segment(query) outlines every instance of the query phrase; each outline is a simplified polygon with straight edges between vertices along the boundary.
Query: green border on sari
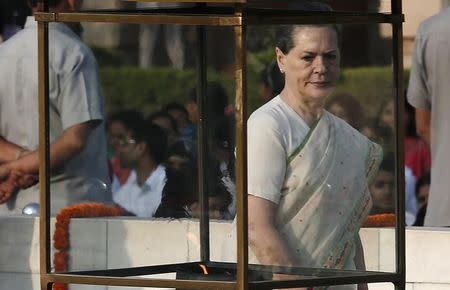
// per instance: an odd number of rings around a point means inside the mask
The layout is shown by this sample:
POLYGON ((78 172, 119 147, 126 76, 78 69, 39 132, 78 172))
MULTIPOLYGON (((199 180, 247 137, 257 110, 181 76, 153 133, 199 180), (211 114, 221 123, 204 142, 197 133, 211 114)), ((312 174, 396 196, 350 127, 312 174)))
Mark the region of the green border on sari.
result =
POLYGON ((294 150, 288 158, 287 161, 288 165, 303 148, 309 139, 312 133, 315 129, 320 120, 323 118, 324 113, 319 119, 315 121, 315 122, 311 127, 308 133, 305 137, 301 144, 294 150))

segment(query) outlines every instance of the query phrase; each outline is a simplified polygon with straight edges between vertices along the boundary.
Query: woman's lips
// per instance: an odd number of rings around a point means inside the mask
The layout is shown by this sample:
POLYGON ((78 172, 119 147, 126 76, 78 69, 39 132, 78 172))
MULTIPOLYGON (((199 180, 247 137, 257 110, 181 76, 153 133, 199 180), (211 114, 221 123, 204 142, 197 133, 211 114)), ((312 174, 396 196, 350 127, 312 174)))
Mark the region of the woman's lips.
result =
POLYGON ((321 88, 325 88, 330 87, 332 83, 327 81, 320 81, 316 82, 311 82, 309 83, 316 87, 321 88))

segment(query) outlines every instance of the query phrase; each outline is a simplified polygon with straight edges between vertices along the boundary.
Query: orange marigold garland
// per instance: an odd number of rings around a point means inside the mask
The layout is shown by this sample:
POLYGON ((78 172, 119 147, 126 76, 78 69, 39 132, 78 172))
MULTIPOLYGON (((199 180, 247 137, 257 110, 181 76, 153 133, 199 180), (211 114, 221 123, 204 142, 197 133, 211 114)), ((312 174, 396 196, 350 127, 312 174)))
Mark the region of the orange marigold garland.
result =
POLYGON ((363 227, 394 227, 396 223, 396 218, 395 214, 376 214, 374 215, 369 215, 367 219, 363 225, 363 227))
MULTIPOLYGON (((76 205, 68 206, 62 209, 61 210, 56 217, 55 229, 53 239, 55 251, 53 262, 55 272, 66 272, 68 269, 68 264, 69 256, 68 251, 70 246, 69 235, 69 230, 70 220, 73 218, 94 217, 115 216, 124 215, 124 210, 118 207, 105 205, 100 203, 82 203, 76 205)), ((68 285, 61 283, 55 283, 53 286, 53 290, 68 290, 68 285)))

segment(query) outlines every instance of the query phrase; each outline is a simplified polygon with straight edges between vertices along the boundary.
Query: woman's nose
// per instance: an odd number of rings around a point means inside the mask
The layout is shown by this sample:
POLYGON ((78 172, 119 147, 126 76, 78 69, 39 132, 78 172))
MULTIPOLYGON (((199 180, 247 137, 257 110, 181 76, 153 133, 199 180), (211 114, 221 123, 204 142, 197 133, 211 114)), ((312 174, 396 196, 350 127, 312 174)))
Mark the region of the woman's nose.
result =
POLYGON ((327 72, 328 70, 328 69, 327 65, 323 56, 317 56, 315 60, 314 61, 314 72, 322 74, 327 72))

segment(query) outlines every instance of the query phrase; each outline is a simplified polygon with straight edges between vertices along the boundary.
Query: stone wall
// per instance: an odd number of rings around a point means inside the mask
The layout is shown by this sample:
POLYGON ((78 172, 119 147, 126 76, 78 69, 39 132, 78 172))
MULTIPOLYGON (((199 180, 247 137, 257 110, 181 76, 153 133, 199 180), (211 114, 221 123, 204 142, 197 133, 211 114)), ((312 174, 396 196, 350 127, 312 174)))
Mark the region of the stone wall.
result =
MULTIPOLYGON (((199 226, 196 220, 145 220, 134 218, 106 218, 104 219, 74 219, 71 224, 70 270, 87 270, 141 266, 194 261, 198 261, 200 256, 199 245, 199 226)), ((39 290, 39 221, 35 218, 17 216, 17 217, 0 217, 0 288, 14 290, 39 290)), ((450 289, 450 229, 409 228, 406 233, 407 276, 408 290, 439 290, 450 289)), ((361 237, 365 251, 365 259, 368 270, 394 271, 395 267, 394 233, 393 229, 372 229, 362 229, 361 237)), ((226 222, 211 222, 210 230, 211 242, 211 260, 220 261, 223 255, 222 246, 233 224, 226 222)), ((78 285, 70 290, 144 290, 141 288, 111 287, 78 285)), ((370 284, 368 289, 375 290, 394 289, 392 284, 370 284)), ((162 277, 174 278, 174 274, 168 274, 162 277)))

